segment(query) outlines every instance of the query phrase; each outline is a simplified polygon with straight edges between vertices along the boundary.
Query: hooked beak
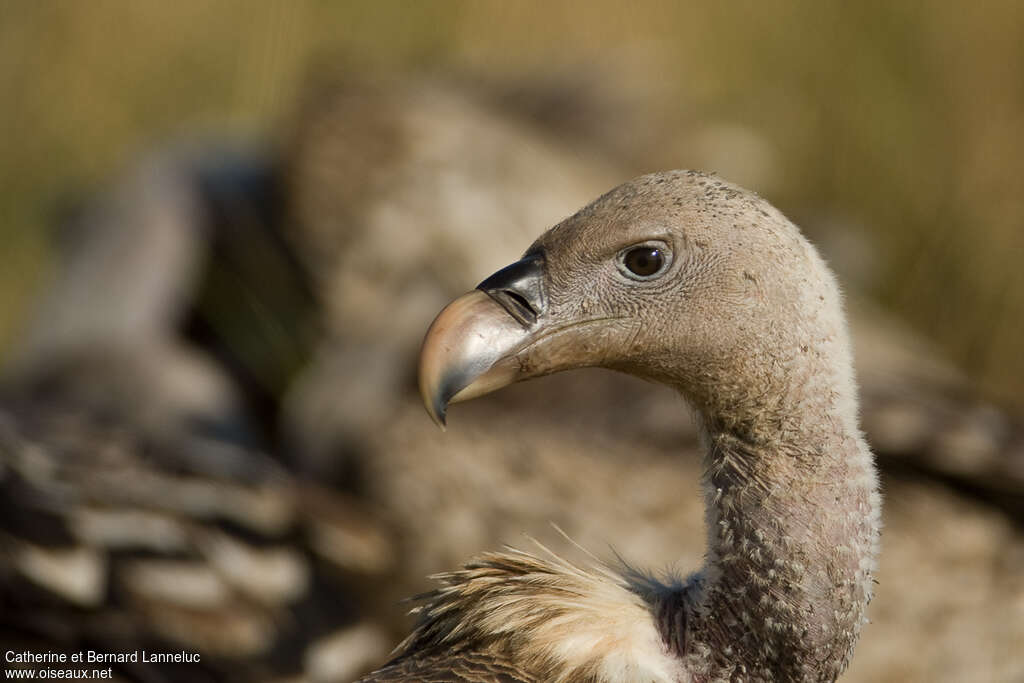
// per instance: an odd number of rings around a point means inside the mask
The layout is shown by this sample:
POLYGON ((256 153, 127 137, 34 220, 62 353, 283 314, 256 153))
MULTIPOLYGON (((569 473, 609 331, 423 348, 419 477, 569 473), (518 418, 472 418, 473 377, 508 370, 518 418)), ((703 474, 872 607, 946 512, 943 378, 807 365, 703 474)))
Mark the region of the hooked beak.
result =
POLYGON ((441 311, 428 330, 421 349, 419 377, 421 395, 428 413, 439 426, 444 427, 447 405, 486 394, 534 374, 526 372, 516 355, 535 340, 546 306, 543 254, 534 254, 508 266, 486 279, 473 291, 458 298, 441 311))

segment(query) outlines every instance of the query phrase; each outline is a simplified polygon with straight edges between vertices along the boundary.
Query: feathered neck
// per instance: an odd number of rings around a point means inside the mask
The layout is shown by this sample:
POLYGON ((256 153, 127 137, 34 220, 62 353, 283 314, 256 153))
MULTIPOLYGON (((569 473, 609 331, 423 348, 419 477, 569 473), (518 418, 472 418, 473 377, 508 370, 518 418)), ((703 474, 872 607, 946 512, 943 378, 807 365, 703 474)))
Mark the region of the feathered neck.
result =
POLYGON ((662 631, 673 621, 686 623, 686 634, 665 633, 693 675, 714 678, 739 676, 745 680, 834 680, 845 668, 858 636, 871 595, 878 545, 880 503, 872 456, 858 430, 850 430, 850 420, 821 418, 801 426, 799 412, 786 417, 791 429, 770 431, 757 429, 729 430, 720 421, 706 420, 705 488, 708 553, 705 569, 691 578, 677 607, 683 613, 663 621, 662 631), (772 438, 757 437, 771 432, 772 438))

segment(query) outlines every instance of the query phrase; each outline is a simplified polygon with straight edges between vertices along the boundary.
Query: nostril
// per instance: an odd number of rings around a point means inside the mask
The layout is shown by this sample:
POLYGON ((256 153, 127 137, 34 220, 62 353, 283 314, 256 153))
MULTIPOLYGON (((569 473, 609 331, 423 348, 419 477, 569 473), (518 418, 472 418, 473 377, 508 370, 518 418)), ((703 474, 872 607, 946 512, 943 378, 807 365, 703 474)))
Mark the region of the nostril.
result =
POLYGON ((530 304, 525 297, 518 293, 510 290, 505 290, 504 293, 512 299, 517 304, 536 317, 537 313, 530 304))
POLYGON ((479 284, 477 288, 485 292, 505 308, 512 317, 525 326, 532 326, 543 312, 545 307, 544 282, 544 260, 541 254, 533 254, 498 271, 479 284))
POLYGON ((531 325, 537 320, 538 313, 530 304, 524 296, 514 291, 505 289, 495 293, 500 296, 496 297, 515 318, 524 324, 531 325))

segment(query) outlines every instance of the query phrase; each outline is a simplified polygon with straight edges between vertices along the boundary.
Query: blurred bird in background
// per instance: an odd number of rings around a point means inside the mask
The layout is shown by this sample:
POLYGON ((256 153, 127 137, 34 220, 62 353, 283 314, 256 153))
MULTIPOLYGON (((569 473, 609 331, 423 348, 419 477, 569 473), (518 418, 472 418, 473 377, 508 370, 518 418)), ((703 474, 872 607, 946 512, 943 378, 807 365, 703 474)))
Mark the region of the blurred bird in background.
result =
POLYGON ((614 538, 615 553, 656 566, 697 566, 704 549, 696 433, 673 394, 609 372, 574 372, 457 408, 447 433, 437 431, 418 404, 413 367, 423 332, 440 306, 522 252, 540 231, 639 171, 686 166, 718 171, 780 203, 820 246, 846 284, 867 435, 884 472, 885 532, 876 599, 846 680, 1018 680, 1024 672, 1024 427, 1018 411, 1021 365, 1004 359, 1020 333, 1021 287, 992 254, 1021 246, 1002 226, 1021 215, 1002 182, 978 166, 986 150, 1014 146, 1020 92, 994 101, 983 136, 969 127, 965 67, 943 61, 944 49, 988 35, 990 53, 966 60, 981 72, 1020 49, 1008 21, 973 19, 954 30, 938 11, 925 20, 890 8, 825 8, 771 21, 824 32, 792 55, 726 10, 646 8, 621 26, 610 4, 583 21, 567 7, 556 6, 545 20, 575 39, 572 60, 530 11, 449 2, 432 8, 282 6, 253 14, 238 32, 226 9, 118 10, 107 14, 16 6, 1 29, 7 88, 26 95, 7 109, 15 130, 42 132, 11 137, 5 171, 26 166, 1 195, 10 252, 1 287, 3 383, 0 398, 0 638, 6 650, 200 651, 201 664, 115 666, 114 678, 127 681, 347 681, 380 664, 409 627, 401 599, 432 587, 426 576, 529 533, 570 556, 574 549, 549 524, 600 556, 614 538), (224 104, 229 131, 167 126, 150 81, 167 72, 165 61, 183 66, 190 79, 165 82, 224 104), (38 207, 54 200, 38 177, 58 164, 36 159, 71 139, 107 154, 107 164, 76 162, 80 198, 59 214, 46 241, 38 207), (929 68, 942 77, 953 166, 940 165, 928 140, 929 68), (136 61, 121 67, 100 34, 118 21, 134 26, 122 39, 141 43, 136 61), (29 87, 48 75, 79 108, 61 109, 29 87), (802 120, 785 122, 784 93, 799 93, 816 108, 802 120), (886 109, 868 94, 868 82, 887 95, 902 79, 916 86, 886 109), (97 99, 101 87, 139 102, 134 117, 97 99), (169 21, 170 35, 194 26, 199 35, 144 45, 169 21), (68 36, 50 55, 28 40, 68 36), (669 58, 679 68, 671 80, 650 67, 669 58), (759 73, 789 73, 759 91, 759 73), (959 172, 942 179, 925 172, 939 167, 959 172), (827 83, 842 75, 844 100, 827 83), (709 44, 727 31, 729 51, 709 44), (932 225, 941 237, 924 239, 921 225, 932 225), (214 83, 237 88, 225 101, 214 83))

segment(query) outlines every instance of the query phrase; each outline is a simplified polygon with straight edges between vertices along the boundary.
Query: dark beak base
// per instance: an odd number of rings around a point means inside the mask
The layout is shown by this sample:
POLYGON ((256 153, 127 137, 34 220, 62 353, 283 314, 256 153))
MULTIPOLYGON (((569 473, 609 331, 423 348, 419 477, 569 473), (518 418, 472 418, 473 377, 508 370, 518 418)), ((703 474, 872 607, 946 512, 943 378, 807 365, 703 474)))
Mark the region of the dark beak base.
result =
POLYGON ((534 326, 539 316, 545 311, 546 301, 544 285, 544 271, 545 261, 543 253, 534 253, 494 273, 478 285, 477 289, 485 292, 505 308, 511 316, 526 327, 534 326))

